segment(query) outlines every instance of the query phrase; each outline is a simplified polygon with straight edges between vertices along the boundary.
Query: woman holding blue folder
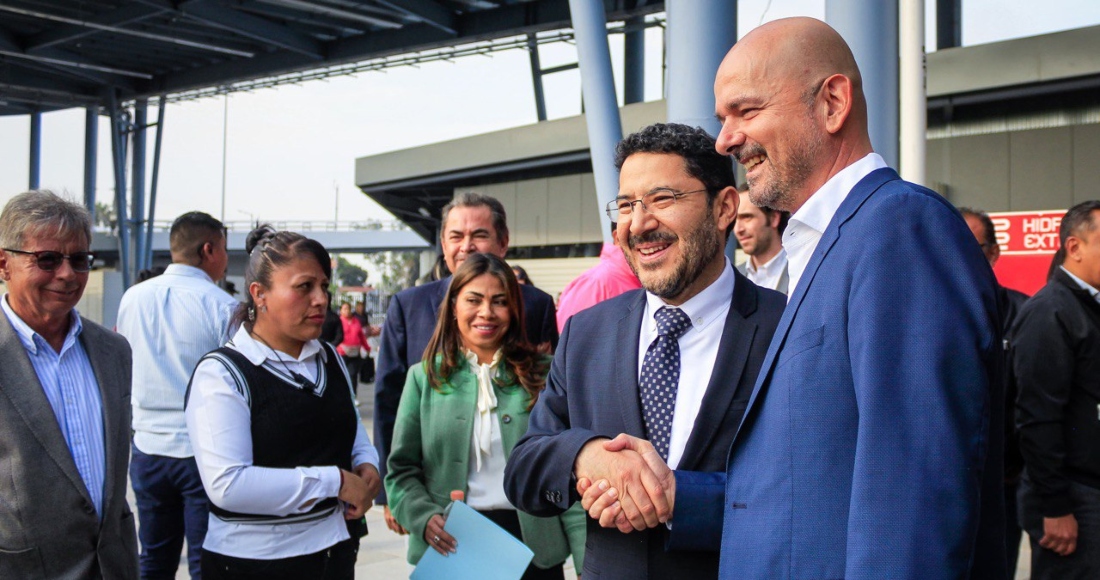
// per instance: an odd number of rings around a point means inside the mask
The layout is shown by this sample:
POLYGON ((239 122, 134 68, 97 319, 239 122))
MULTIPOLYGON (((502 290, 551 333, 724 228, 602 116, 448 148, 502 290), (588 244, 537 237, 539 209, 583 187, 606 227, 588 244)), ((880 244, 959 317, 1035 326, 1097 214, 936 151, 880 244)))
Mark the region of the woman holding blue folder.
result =
POLYGON ((523 300, 512 269, 502 259, 486 254, 470 255, 456 271, 440 308, 436 329, 420 365, 410 369, 399 407, 385 485, 393 515, 410 533, 408 562, 415 565, 429 547, 445 554, 461 549, 462 538, 452 538, 443 528, 443 513, 453 489, 465 491, 466 503, 520 539, 536 554, 523 580, 563 579, 562 565, 575 545, 574 566, 581 570, 585 529, 584 514, 576 505, 560 517, 540 518, 516 511, 505 496, 503 486, 504 467, 514 445, 527 429, 529 412, 545 383, 550 360, 525 341, 523 300))

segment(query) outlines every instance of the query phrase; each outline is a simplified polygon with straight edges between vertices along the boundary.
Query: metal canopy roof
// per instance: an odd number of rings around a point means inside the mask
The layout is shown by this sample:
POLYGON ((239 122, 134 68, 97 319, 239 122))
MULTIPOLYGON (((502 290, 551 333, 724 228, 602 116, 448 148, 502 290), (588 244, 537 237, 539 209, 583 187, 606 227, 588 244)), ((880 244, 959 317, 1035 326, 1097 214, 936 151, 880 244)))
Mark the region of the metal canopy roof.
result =
MULTIPOLYGON (((105 106, 113 90, 121 101, 169 94, 169 100, 227 90, 246 90, 254 86, 239 83, 376 59, 373 68, 384 68, 391 57, 570 27, 569 0, 0 0, 0 114, 19 114, 80 106, 105 106)), ((603 0, 609 22, 663 10, 663 0, 603 0)), ((389 66, 414 63, 406 57, 394 60, 389 66)), ((445 51, 434 58, 448 58, 445 51)), ((292 75, 285 82, 297 82, 292 75)))

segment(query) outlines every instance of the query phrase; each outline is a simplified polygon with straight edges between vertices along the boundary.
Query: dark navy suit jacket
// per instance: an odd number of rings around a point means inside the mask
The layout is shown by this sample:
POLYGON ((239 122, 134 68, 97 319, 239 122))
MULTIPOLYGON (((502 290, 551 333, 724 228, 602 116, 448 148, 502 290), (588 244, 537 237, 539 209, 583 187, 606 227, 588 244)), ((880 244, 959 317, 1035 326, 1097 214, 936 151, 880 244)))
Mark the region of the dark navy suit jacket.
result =
MULTIPOLYGON (((526 436, 516 445, 506 467, 505 490, 510 501, 520 510, 543 516, 560 514, 578 499, 572 474, 575 458, 583 445, 595 437, 613 437, 623 433, 645 438, 638 383, 638 344, 646 298, 643 290, 635 290, 603 302, 573 316, 566 325, 552 365, 547 387, 533 409, 526 436)), ((728 449, 743 413, 771 338, 785 305, 785 297, 777 292, 759 288, 734 270, 735 284, 714 367, 695 424, 679 464, 686 469, 723 472, 728 449)), ((667 529, 664 525, 641 533, 623 534, 614 529, 605 529, 589 518, 587 548, 582 576, 587 580, 691 579, 702 580, 717 576, 718 558, 716 552, 666 550, 667 529)))
MULTIPOLYGON (((383 478, 386 473, 386 462, 391 446, 397 411, 409 368, 420 362, 436 326, 439 307, 446 294, 451 277, 404 290, 392 297, 382 329, 376 369, 374 419, 374 442, 380 454, 380 471, 383 478)), ((535 346, 548 342, 555 348, 558 340, 554 303, 550 295, 532 286, 521 285, 524 304, 525 323, 528 339, 535 346)), ((375 502, 385 504, 384 491, 375 502)))
POLYGON ((1003 417, 1002 355, 996 285, 992 273, 961 216, 939 194, 901 180, 892 169, 879 169, 866 176, 847 196, 821 238, 782 318, 730 454, 726 477, 678 472, 674 535, 717 547, 717 513, 724 513, 721 535, 721 578, 911 579, 1005 578, 1002 481, 1003 417), (681 519, 682 509, 695 517, 681 519))

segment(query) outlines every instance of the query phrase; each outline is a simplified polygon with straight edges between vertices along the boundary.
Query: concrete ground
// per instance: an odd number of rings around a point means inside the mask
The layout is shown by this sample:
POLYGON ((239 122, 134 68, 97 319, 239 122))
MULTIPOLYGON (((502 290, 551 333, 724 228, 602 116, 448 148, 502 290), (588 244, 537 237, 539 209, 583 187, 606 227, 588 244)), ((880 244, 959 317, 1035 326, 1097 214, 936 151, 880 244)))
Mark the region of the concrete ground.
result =
MULTIPOLYGON (((367 519, 369 534, 362 540, 356 567, 356 578, 375 580, 407 579, 412 569, 405 561, 406 543, 404 538, 395 534, 385 527, 381 508, 375 507, 368 512, 367 519)), ((368 434, 373 434, 373 384, 359 385, 360 413, 368 434)), ((1030 576, 1030 548, 1025 534, 1021 547, 1019 563, 1015 580, 1028 580, 1030 576)), ((181 564, 176 576, 176 580, 189 580, 185 555, 181 555, 181 564)), ((566 563, 566 580, 576 580, 576 576, 570 562, 566 563)), ((132 490, 129 495, 131 506, 134 505, 132 490)))

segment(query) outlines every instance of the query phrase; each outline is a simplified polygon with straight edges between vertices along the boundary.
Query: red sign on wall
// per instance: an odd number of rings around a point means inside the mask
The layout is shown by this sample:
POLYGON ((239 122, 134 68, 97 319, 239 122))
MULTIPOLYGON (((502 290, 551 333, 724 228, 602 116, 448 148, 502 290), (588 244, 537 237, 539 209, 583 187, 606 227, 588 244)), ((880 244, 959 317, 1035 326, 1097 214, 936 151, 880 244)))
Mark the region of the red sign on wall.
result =
POLYGON ((1054 253, 1060 248, 1059 229, 1065 209, 1035 212, 1010 212, 990 213, 1001 250, 1001 256, 994 269, 999 282, 1004 286, 1032 295, 1046 283, 1046 278, 1054 253))

